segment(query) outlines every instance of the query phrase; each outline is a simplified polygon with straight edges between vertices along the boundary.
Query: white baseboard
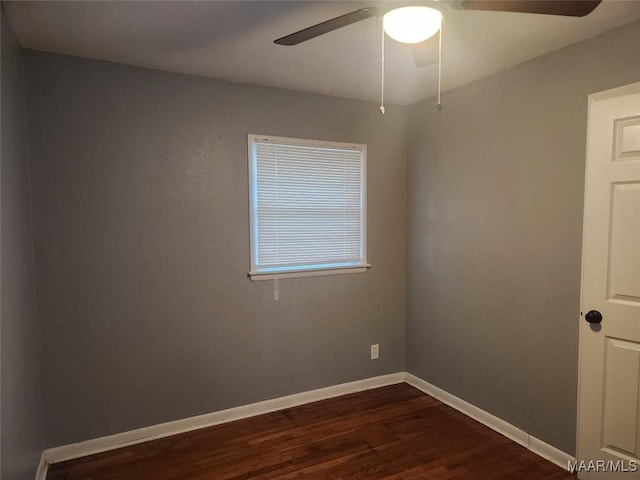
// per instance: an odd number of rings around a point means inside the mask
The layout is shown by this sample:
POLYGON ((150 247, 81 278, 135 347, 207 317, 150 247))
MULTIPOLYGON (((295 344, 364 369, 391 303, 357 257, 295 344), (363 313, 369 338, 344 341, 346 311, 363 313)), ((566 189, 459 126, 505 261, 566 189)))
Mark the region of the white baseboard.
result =
POLYGON ((48 465, 44 451, 41 456, 39 464, 36 473, 35 480, 46 480, 48 465))
POLYGON ((529 436, 529 444, 527 448, 534 453, 567 470, 569 462, 575 462, 576 458, 559 449, 550 445, 543 441, 536 438, 537 437, 529 436))
POLYGON ((42 453, 46 463, 51 464, 98 453, 202 428, 258 415, 296 406, 316 401, 389 385, 405 382, 405 372, 390 374, 346 383, 255 403, 179 420, 169 422, 81 442, 47 449, 42 453))
POLYGON ((528 433, 513 425, 427 382, 412 374, 407 373, 404 380, 409 384, 479 422, 519 444, 536 454, 561 467, 566 470, 569 461, 575 461, 574 457, 532 436, 528 433))
POLYGON ((532 436, 523 430, 409 373, 399 372, 300 393, 179 420, 169 422, 81 442, 47 449, 43 453, 35 480, 45 480, 48 465, 173 435, 296 406, 316 401, 389 385, 405 382, 496 431, 540 456, 565 469, 570 461, 575 461, 574 457, 532 436))

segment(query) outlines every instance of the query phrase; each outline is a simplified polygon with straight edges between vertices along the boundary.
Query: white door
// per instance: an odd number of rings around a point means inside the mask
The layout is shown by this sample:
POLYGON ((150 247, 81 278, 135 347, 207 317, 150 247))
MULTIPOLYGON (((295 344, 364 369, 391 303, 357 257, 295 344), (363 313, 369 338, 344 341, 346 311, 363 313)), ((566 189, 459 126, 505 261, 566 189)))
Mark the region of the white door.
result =
POLYGON ((581 307, 577 463, 579 478, 609 480, 620 479, 633 480, 640 479, 640 83, 589 96, 583 254, 582 302, 581 307))

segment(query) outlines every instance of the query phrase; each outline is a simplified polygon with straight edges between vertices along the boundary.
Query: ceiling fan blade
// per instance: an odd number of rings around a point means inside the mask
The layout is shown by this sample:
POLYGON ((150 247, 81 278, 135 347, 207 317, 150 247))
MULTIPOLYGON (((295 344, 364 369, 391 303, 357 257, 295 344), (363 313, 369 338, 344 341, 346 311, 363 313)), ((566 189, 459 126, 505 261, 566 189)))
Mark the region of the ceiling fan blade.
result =
POLYGON ((373 7, 369 8, 363 8, 340 16, 320 23, 291 34, 280 38, 273 42, 277 44, 290 46, 295 45, 346 26, 374 16, 378 15, 380 9, 373 7))
POLYGON ((416 67, 424 67, 438 63, 438 52, 439 40, 437 35, 436 35, 423 42, 411 45, 416 67))
POLYGON ((531 13, 579 17, 585 16, 592 12, 603 0, 461 0, 457 3, 462 9, 471 10, 503 11, 508 12, 531 13))

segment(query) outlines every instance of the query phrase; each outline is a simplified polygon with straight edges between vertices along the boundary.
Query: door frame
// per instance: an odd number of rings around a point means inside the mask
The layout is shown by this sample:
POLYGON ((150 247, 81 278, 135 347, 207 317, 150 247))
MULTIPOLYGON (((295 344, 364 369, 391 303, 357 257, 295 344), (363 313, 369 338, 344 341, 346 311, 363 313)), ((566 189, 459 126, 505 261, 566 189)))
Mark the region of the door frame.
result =
POLYGON ((580 312, 577 325, 579 337, 578 354, 577 400, 576 421, 576 460, 580 459, 579 443, 580 437, 580 407, 581 403, 580 399, 582 371, 583 366, 582 355, 583 338, 581 324, 583 320, 584 308, 584 280, 585 250, 584 245, 586 236, 584 231, 588 212, 586 211, 587 199, 589 194, 587 181, 589 172, 589 125, 593 103, 627 95, 636 94, 640 94, 640 82, 633 83, 609 89, 588 95, 587 104, 587 127, 585 159, 585 171, 583 209, 583 213, 581 265, 580 308, 580 312))

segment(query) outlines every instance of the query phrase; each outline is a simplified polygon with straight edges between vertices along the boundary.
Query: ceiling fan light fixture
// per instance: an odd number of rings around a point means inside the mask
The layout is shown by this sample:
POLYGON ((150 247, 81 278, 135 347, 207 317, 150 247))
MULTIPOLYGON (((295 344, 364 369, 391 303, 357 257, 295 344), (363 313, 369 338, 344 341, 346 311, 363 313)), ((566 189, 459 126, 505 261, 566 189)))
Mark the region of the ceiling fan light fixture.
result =
POLYGON ((442 13, 438 10, 434 8, 423 6, 406 6, 391 10, 384 15, 383 20, 383 27, 386 34, 398 42, 411 44, 421 42, 431 37, 437 33, 441 26, 442 20, 442 13))

